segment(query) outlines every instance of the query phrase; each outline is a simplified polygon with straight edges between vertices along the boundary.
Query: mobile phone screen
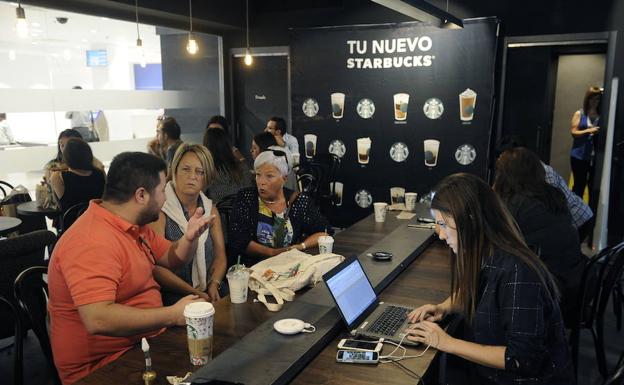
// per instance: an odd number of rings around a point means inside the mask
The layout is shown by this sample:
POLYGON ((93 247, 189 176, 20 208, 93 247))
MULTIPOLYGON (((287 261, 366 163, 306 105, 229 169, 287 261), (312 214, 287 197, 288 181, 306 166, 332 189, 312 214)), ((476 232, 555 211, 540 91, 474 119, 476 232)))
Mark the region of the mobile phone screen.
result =
POLYGON ((370 341, 350 340, 346 340, 343 346, 346 348, 356 349, 369 350, 374 350, 377 346, 378 342, 377 341, 373 341, 369 342, 370 341))
POLYGON ((362 360, 371 361, 376 359, 375 354, 374 352, 368 352, 348 351, 341 351, 339 357, 339 359, 350 360, 362 360))

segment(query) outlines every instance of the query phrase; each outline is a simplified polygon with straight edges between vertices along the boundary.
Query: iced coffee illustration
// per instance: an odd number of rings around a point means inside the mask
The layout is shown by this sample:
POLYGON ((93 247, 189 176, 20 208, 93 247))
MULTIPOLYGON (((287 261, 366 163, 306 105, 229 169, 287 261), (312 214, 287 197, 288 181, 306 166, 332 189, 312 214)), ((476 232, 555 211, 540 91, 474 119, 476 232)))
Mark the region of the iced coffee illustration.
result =
POLYGON ((343 183, 339 182, 332 182, 331 184, 330 182, 330 187, 333 192, 335 197, 335 201, 334 201, 336 206, 340 206, 342 205, 343 191, 343 183))
POLYGON ((394 101, 394 108, 395 120, 400 121, 406 120, 407 116, 407 111, 409 100, 409 94, 403 93, 400 93, 393 95, 394 101))
POLYGON ((316 148, 317 136, 313 134, 305 134, 304 136, 305 154, 306 158, 310 159, 314 157, 316 153, 316 148))
POLYGON ((405 188, 399 187, 392 187, 390 189, 391 203, 392 205, 400 203, 405 203, 405 188))
POLYGON ((474 116, 474 110, 476 105, 476 101, 477 93, 468 88, 459 95, 460 113, 460 117, 461 121, 472 121, 474 116))
POLYGON ((437 164, 438 155, 440 142, 437 140, 431 139, 427 139, 429 140, 424 140, 424 161, 426 166, 431 167, 435 167, 437 164))
POLYGON ((363 164, 368 164, 370 155, 371 144, 371 140, 368 136, 363 138, 358 138, 357 141, 358 163, 363 164))
POLYGON ((344 93, 332 93, 331 95, 332 113, 332 117, 336 119, 341 119, 343 116, 344 109, 345 95, 344 93))

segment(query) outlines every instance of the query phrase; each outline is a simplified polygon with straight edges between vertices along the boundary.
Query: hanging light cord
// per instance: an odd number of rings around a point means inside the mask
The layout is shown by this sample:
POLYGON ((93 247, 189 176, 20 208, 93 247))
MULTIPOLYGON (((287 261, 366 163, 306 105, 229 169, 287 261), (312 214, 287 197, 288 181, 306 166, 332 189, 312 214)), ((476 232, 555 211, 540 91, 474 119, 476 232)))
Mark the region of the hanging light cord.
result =
POLYGON ((249 1, 247 0, 246 1, 246 41, 247 49, 249 49, 249 9, 248 5, 249 1))
POLYGON ((139 26, 138 6, 138 0, 135 0, 135 13, 136 21, 137 35, 137 39, 140 39, 139 26))
POLYGON ((189 10, 190 24, 190 28, 189 32, 192 33, 193 29, 193 25, 192 10, 192 0, 189 0, 189 10))

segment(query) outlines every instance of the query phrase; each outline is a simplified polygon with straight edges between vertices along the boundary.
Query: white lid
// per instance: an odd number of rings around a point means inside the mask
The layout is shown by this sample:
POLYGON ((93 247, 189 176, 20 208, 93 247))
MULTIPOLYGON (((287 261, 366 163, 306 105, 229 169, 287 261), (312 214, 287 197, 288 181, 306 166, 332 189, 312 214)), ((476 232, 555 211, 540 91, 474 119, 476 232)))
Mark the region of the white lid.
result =
POLYGON ((212 304, 208 302, 194 302, 185 306, 184 313, 184 317, 194 318, 212 316, 215 312, 214 308, 212 304))

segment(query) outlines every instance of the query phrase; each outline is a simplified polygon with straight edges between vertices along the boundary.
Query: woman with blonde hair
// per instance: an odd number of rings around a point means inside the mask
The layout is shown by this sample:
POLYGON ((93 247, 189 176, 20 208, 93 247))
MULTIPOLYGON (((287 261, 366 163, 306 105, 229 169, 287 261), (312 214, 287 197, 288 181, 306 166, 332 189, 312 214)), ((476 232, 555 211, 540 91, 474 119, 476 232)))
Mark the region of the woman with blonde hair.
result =
POLYGON ((183 296, 190 294, 196 294, 211 302, 220 299, 220 291, 226 269, 226 260, 224 238, 217 206, 202 192, 215 176, 215 170, 211 153, 202 145, 181 143, 173 157, 170 176, 165 188, 166 201, 161 210, 158 220, 150 225, 157 233, 172 241, 180 239, 184 234, 189 219, 198 210, 203 210, 204 216, 214 216, 211 227, 199 238, 195 256, 185 265, 173 273, 167 269, 159 268, 154 271, 155 277, 162 287, 163 302, 165 305, 174 303, 183 296))
POLYGON ((451 296, 439 305, 425 304, 411 312, 408 319, 414 323, 408 330, 408 339, 435 347, 439 350, 461 357, 476 365, 476 378, 465 383, 498 384, 575 384, 575 379, 562 319, 557 300, 558 296, 557 287, 545 266, 526 244, 516 224, 501 200, 488 185, 476 176, 468 174, 455 174, 444 178, 436 188, 431 207, 441 239, 446 241, 453 253, 451 269, 451 296), (471 329, 466 340, 451 337, 435 323, 451 312, 462 313, 471 329))

